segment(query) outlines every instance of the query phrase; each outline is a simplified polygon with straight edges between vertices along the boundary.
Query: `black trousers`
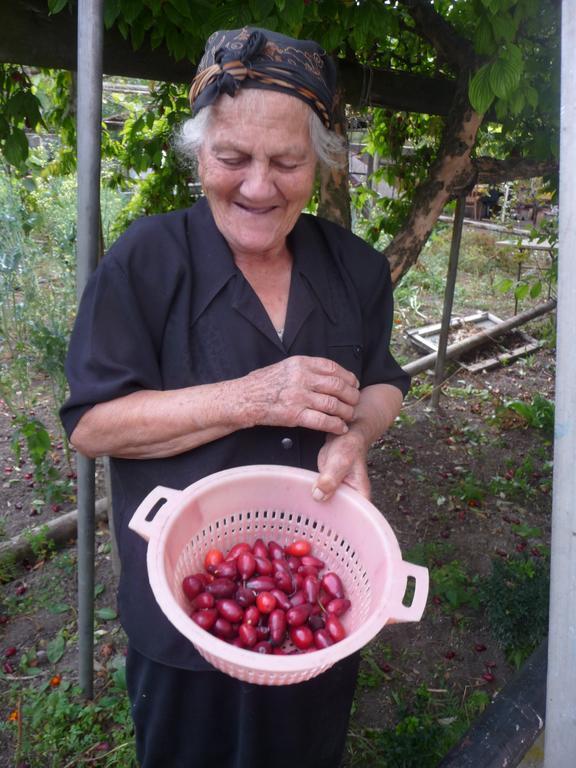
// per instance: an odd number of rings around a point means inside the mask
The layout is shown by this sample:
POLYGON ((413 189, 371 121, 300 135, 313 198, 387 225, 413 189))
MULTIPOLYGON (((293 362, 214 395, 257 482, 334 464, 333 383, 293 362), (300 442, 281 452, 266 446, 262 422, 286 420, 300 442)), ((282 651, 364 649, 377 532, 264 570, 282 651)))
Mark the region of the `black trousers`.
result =
POLYGON ((341 764, 360 656, 356 653, 310 681, 288 686, 263 686, 244 683, 217 671, 192 671, 173 668, 151 661, 130 647, 127 659, 127 681, 136 733, 137 755, 141 768, 337 768, 341 764))

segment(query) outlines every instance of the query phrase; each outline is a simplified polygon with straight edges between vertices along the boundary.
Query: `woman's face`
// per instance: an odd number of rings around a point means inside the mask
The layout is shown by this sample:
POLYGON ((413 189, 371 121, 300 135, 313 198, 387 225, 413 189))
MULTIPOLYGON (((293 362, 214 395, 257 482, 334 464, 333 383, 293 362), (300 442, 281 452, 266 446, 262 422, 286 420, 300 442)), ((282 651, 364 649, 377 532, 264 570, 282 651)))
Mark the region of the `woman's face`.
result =
POLYGON ((297 98, 277 92, 252 89, 245 89, 232 98, 224 95, 215 103, 202 148, 198 157, 200 179, 217 226, 226 239, 236 257, 272 256, 280 252, 302 209, 310 199, 315 176, 316 160, 309 134, 309 108, 297 98))

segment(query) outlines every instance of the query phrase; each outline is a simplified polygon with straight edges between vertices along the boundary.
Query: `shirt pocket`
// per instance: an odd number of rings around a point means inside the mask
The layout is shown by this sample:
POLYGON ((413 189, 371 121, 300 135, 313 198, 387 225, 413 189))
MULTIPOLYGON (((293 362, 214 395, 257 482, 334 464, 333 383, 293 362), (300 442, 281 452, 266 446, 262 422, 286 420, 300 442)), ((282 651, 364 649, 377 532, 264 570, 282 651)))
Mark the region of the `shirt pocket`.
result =
POLYGON ((336 341, 328 344, 328 357, 336 362, 344 368, 354 373, 361 382, 361 378, 363 363, 363 347, 359 342, 334 340, 336 341))

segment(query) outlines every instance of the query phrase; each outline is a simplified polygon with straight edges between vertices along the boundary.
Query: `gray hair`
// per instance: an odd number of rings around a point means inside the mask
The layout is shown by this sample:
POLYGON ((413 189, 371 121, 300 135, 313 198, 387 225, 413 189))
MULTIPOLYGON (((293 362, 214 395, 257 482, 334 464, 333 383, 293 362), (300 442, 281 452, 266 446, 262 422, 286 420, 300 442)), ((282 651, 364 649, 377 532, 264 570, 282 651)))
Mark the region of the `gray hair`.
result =
MULTIPOLYGON (((320 163, 329 168, 340 168, 346 165, 346 140, 341 136, 325 127, 316 113, 309 106, 309 129, 312 146, 317 158, 320 163)), ((204 142, 213 112, 212 104, 200 110, 196 116, 185 121, 177 130, 174 137, 174 146, 177 152, 187 164, 193 164, 204 142)))

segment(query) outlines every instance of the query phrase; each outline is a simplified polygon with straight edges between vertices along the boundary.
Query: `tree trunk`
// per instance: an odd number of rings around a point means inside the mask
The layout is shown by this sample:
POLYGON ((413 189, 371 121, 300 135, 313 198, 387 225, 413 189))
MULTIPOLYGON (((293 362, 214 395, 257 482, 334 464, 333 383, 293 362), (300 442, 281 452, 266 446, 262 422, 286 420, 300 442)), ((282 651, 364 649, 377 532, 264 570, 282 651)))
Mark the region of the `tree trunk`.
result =
MULTIPOLYGON (((321 164, 319 174, 320 180, 318 215, 350 229, 351 223, 348 158, 347 144, 341 159, 342 163, 341 167, 328 168, 321 164)), ((335 132, 342 136, 347 137, 346 124, 345 105, 342 92, 338 91, 334 111, 335 123, 334 128, 335 132)))
POLYGON ((460 75, 453 105, 447 120, 441 145, 436 159, 430 169, 428 177, 416 191, 412 207, 404 227, 394 238, 384 252, 390 263, 393 283, 397 283, 415 263, 435 224, 447 203, 467 190, 472 188, 476 180, 476 170, 471 159, 471 155, 483 117, 472 109, 468 100, 468 71, 460 75))

